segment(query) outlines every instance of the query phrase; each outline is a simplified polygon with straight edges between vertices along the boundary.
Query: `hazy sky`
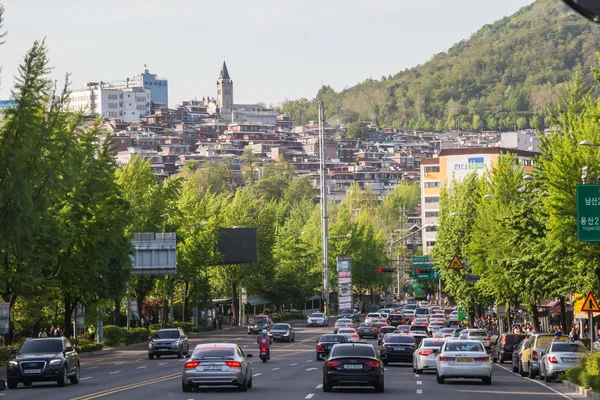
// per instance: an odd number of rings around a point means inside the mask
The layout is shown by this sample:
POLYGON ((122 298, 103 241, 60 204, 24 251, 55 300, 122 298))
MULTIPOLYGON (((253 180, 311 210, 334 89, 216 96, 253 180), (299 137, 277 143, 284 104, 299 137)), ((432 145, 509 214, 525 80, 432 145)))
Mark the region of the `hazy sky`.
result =
POLYGON ((379 78, 425 62, 438 52, 447 50, 452 44, 468 37, 483 25, 511 14, 533 0, 230 0, 226 1, 182 0, 0 0, 5 7, 6 44, 0 47, 0 63, 3 67, 0 99, 8 98, 18 65, 34 40, 46 38, 54 76, 60 80, 69 71, 75 88, 89 81, 109 81, 123 79, 142 71, 145 63, 153 73, 169 79, 169 100, 171 108, 185 99, 216 96, 215 84, 224 58, 234 83, 234 103, 252 103, 261 101, 274 105, 288 98, 314 97, 322 82, 340 90, 370 77, 379 78))

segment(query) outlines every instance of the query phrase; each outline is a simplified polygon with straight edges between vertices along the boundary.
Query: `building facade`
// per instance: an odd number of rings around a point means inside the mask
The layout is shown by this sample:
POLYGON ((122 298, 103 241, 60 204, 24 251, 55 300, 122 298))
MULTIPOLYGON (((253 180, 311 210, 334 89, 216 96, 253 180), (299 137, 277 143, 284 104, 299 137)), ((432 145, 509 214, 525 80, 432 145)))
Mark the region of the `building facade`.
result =
POLYGON ((71 94, 71 101, 69 108, 73 111, 79 111, 93 115, 100 116, 104 118, 111 118, 120 119, 126 122, 136 122, 151 114, 151 95, 150 90, 142 87, 135 87, 117 88, 109 84, 101 82, 97 83, 90 81, 85 88, 73 90, 71 94))
POLYGON ((165 78, 158 78, 156 74, 151 74, 145 65, 144 72, 133 76, 129 81, 129 87, 142 87, 150 90, 151 101, 156 104, 161 104, 168 108, 168 80, 165 78))

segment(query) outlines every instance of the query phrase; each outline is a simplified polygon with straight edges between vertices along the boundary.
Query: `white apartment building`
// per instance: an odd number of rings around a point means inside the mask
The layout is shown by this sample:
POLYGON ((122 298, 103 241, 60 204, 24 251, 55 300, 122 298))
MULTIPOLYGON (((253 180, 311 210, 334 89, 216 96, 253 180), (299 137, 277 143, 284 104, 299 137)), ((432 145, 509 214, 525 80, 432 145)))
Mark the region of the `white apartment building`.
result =
POLYGON ((70 105, 70 109, 74 111, 80 111, 105 118, 113 118, 120 119, 128 123, 139 121, 144 117, 151 114, 151 95, 150 90, 142 87, 115 87, 109 84, 101 82, 89 82, 84 88, 72 91, 70 105))

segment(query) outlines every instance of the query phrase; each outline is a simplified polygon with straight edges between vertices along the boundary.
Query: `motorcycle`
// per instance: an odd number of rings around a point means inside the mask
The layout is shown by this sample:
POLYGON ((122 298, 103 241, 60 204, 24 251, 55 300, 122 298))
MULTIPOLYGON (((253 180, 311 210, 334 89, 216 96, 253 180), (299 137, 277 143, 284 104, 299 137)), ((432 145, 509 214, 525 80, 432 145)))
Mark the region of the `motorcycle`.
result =
POLYGON ((260 358, 264 364, 265 363, 266 363, 268 359, 268 356, 267 349, 263 348, 264 349, 260 349, 260 358))

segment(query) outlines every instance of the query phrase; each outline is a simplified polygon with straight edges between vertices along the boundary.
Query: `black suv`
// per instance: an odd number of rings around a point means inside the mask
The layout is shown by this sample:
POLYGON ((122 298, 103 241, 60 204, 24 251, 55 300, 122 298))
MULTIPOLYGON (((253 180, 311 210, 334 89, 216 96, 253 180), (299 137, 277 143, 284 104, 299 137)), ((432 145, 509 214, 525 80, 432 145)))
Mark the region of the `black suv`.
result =
POLYGON ((260 317, 255 318, 251 321, 247 328, 248 335, 249 334, 260 334, 263 329, 265 329, 269 331, 272 325, 272 324, 269 318, 265 316, 266 317, 260 317))
POLYGON ((155 356, 159 359, 161 355, 177 355, 178 358, 183 358, 185 354, 189 354, 189 342, 187 337, 183 331, 179 328, 173 328, 169 329, 159 329, 150 339, 148 351, 148 357, 151 361, 155 356))
POLYGON ((7 370, 7 386, 11 389, 17 388, 18 384, 22 383, 26 386, 30 386, 34 382, 39 382, 56 381, 59 387, 65 386, 68 379, 73 384, 79 383, 80 369, 80 363, 78 354, 67 338, 62 337, 60 338, 35 338, 27 339, 9 362, 7 370))

